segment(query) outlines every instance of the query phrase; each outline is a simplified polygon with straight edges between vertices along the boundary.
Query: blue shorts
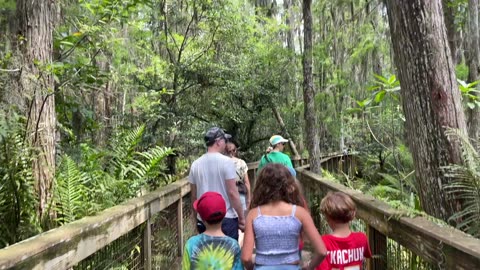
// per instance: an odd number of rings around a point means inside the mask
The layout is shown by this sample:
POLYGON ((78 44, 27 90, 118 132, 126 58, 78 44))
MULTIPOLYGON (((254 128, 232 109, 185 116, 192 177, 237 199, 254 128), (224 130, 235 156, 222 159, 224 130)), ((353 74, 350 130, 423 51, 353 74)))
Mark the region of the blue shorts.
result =
MULTIPOLYGON (((222 232, 226 235, 238 241, 239 234, 238 233, 238 228, 239 230, 238 223, 238 218, 224 218, 222 222, 222 232)), ((201 221, 197 219, 197 229, 199 233, 203 233, 206 229, 206 228, 202 221, 201 221)))

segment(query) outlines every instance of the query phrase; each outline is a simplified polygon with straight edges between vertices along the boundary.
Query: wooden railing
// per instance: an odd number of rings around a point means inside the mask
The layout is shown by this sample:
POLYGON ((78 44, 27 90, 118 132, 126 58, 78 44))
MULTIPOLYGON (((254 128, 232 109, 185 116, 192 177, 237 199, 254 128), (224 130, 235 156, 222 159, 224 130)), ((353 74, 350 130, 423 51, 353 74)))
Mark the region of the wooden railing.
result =
POLYGON ((368 236, 373 254, 379 255, 378 258, 370 261, 368 269, 414 269, 413 263, 419 269, 480 269, 480 240, 451 227, 437 224, 422 216, 412 217, 407 212, 394 209, 387 204, 361 192, 350 189, 342 185, 324 179, 302 167, 297 169, 297 177, 304 186, 312 211, 312 215, 316 215, 316 222, 319 227, 320 214, 318 210, 318 204, 322 197, 329 191, 341 191, 350 195, 357 205, 356 218, 362 221, 366 225, 365 230, 368 236), (395 254, 391 249, 400 247, 400 252, 395 254))
MULTIPOLYGON (((190 188, 186 178, 156 191, 101 212, 95 216, 87 217, 56 229, 47 232, 0 250, 0 269, 140 269, 177 269, 185 240, 195 232, 195 225, 191 219, 192 207, 189 198, 190 188)), ((297 170, 297 176, 303 184, 316 225, 325 233, 325 225, 318 210, 318 202, 329 191, 342 191, 352 196, 358 207, 357 217, 365 226, 365 230, 369 235, 372 252, 379 256, 368 265, 368 269, 411 269, 408 264, 401 264, 406 258, 425 261, 436 269, 480 269, 480 241, 452 228, 440 226, 423 217, 410 217, 378 200, 322 178, 300 166, 297 170), (392 241, 403 246, 398 258, 391 258, 392 241), (401 263, 391 264, 395 259, 401 263)), ((322 158, 322 165, 335 164, 344 171, 347 160, 345 155, 339 154, 322 158)), ((249 163, 249 173, 254 183, 258 163, 249 163)), ((298 166, 305 165, 306 159, 292 161, 298 166)), ((354 170, 354 159, 350 159, 350 165, 346 167, 354 170)), ((419 267, 416 269, 431 269, 431 267, 419 267)))
MULTIPOLYGON (((372 197, 334 182, 325 179, 309 171, 307 166, 298 166, 297 171, 297 177, 303 186, 311 212, 317 227, 323 233, 327 233, 328 227, 319 210, 319 203, 328 191, 341 191, 350 195, 357 205, 356 220, 354 225, 363 229, 368 235, 371 248, 375 258, 368 261, 367 269, 374 270, 396 269, 394 270, 421 269, 480 269, 480 240, 451 227, 437 224, 422 216, 410 217, 407 212, 395 209, 387 204, 372 197)), ((337 172, 341 171, 349 175, 355 172, 356 160, 355 154, 348 155, 338 152, 321 158, 322 168, 337 172)), ((249 163, 251 178, 255 181, 255 173, 259 163, 249 163)), ((293 162, 298 165, 305 164, 306 160, 293 162)))
POLYGON ((159 189, 144 196, 132 199, 120 205, 108 209, 94 216, 87 217, 31 238, 6 248, 0 250, 0 269, 69 269, 73 267, 79 269, 109 269, 117 267, 117 269, 159 269, 161 265, 165 267, 172 267, 176 262, 170 259, 181 256, 185 238, 184 233, 193 234, 190 216, 192 207, 188 197, 184 198, 190 191, 189 183, 185 179, 159 189), (160 258, 156 257, 155 250, 162 249, 161 245, 171 245, 164 249, 170 253, 160 258), (159 243, 165 233, 169 233, 175 239, 165 239, 159 243), (159 239, 151 239, 154 234, 159 239))

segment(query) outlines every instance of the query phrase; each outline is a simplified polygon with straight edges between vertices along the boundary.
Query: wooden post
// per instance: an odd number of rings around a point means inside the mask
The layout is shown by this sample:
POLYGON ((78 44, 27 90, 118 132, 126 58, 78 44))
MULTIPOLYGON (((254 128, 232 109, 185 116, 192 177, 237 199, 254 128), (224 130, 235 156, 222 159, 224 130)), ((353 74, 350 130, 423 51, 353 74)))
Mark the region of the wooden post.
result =
POLYGON ((151 270, 152 268, 152 259, 151 232, 151 219, 147 219, 145 223, 144 233, 143 238, 143 250, 144 269, 147 270, 151 270))
POLYGON ((298 159, 291 159, 293 167, 295 168, 300 166, 300 160, 298 159))
POLYGON ((183 204, 183 199, 180 191, 179 198, 177 202, 177 233, 178 239, 177 237, 178 256, 182 258, 183 252, 183 204))
POLYGON ((387 269, 387 241, 386 236, 381 233, 371 226, 367 225, 367 234, 372 255, 380 257, 369 259, 368 261, 367 270, 380 270, 387 269))

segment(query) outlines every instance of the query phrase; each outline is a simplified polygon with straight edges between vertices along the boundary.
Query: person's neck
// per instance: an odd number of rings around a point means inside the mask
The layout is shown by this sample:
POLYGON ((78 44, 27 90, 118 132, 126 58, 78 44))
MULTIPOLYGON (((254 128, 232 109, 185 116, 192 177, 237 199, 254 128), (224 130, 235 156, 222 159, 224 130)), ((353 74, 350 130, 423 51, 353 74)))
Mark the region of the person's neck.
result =
POLYGON ((332 235, 343 238, 348 237, 351 233, 349 223, 337 223, 333 225, 332 230, 333 230, 332 235))
POLYGON ((221 227, 221 223, 217 224, 205 224, 206 228, 204 234, 211 236, 225 236, 225 235, 222 231, 221 227))
POLYGON ((219 149, 213 147, 209 147, 208 149, 207 147, 207 153, 220 153, 219 149))
POLYGON ((281 152, 283 151, 278 148, 275 148, 271 151, 274 152, 281 152))

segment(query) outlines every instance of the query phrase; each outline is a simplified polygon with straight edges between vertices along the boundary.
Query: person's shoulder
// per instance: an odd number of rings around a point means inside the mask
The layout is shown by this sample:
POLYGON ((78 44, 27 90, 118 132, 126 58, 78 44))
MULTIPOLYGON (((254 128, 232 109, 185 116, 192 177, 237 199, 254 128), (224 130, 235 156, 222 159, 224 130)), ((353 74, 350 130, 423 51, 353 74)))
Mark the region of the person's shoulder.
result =
POLYGON ((202 238, 203 234, 196 234, 198 235, 194 235, 190 237, 187 241, 194 241, 199 239, 202 238))
POLYGON ((235 169, 236 166, 235 163, 232 158, 226 156, 221 154, 219 154, 219 156, 217 158, 217 162, 220 162, 229 168, 234 169, 235 169))
POLYGON ((186 242, 186 247, 189 247, 197 245, 197 243, 201 240, 202 236, 202 234, 198 234, 198 235, 191 236, 186 242))
POLYGON ((275 151, 276 154, 283 157, 289 157, 286 153, 279 151, 275 151))
POLYGON ((296 212, 298 212, 302 214, 306 214, 310 215, 309 214, 308 210, 304 207, 300 205, 296 205, 296 212))
POLYGON ((244 161, 246 160, 240 159, 238 159, 238 161, 241 165, 245 165, 246 167, 247 163, 244 161))
POLYGON ((223 239, 226 242, 230 245, 231 245, 232 248, 236 249, 240 249, 240 245, 239 245, 238 241, 228 236, 224 236, 223 239))
POLYGON ((276 154, 273 154, 277 156, 277 158, 283 159, 287 160, 286 159, 290 160, 290 159, 289 155, 286 154, 282 152, 278 151, 273 151, 275 152, 271 152, 276 154))
POLYGON ((322 235, 321 236, 322 240, 325 242, 329 242, 333 239, 331 234, 324 234, 322 235))
POLYGON ((304 207, 299 205, 296 205, 296 209, 295 214, 296 217, 302 220, 310 215, 309 211, 304 207))
POLYGON ((211 156, 212 157, 216 160, 219 161, 227 161, 232 163, 233 165, 233 160, 229 157, 223 154, 216 152, 217 153, 212 153, 211 156))
POLYGON ((203 154, 192 162, 191 167, 198 166, 198 164, 199 164, 205 159, 206 155, 207 154, 203 154))
POLYGON ((363 232, 352 232, 350 236, 353 239, 360 241, 368 241, 367 235, 363 232))

